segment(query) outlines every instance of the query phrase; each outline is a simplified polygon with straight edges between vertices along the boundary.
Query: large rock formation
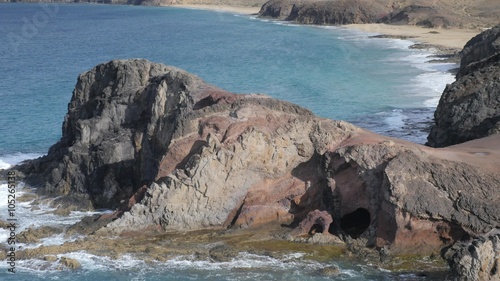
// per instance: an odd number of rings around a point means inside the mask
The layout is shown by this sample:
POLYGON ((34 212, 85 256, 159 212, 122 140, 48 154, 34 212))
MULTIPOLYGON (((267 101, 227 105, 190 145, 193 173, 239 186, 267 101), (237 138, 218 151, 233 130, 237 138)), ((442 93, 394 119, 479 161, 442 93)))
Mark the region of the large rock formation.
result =
MULTIPOLYGON (((462 59, 460 68, 457 74, 457 80, 452 84, 447 86, 442 96, 435 114, 435 123, 428 138, 428 144, 435 147, 442 147, 466 142, 471 140, 480 139, 469 143, 485 142, 492 139, 499 138, 500 128, 500 25, 478 35, 470 40, 465 46, 462 52, 462 59)), ((459 242, 445 252, 444 256, 448 261, 454 275, 455 280, 500 280, 500 247, 498 230, 468 242, 459 242)), ((477 206, 482 206, 481 202, 476 202, 477 206)), ((498 193, 498 189, 490 191, 498 193)), ((459 144, 452 147, 459 147, 459 144)))
POLYGON ((500 280, 500 234, 484 237, 480 237, 468 242, 461 242, 456 244, 445 252, 445 257, 447 257, 450 267, 451 267, 454 280, 473 281, 496 280, 500 280))
POLYGON ((353 0, 325 1, 312 1, 298 0, 294 1, 286 0, 272 0, 267 2, 263 5, 259 14, 263 17, 269 17, 288 21, 292 21, 304 24, 316 24, 320 25, 329 24, 340 24, 363 23, 377 22, 377 20, 392 11, 391 6, 383 1, 353 0))
POLYGON ((445 89, 435 113, 435 123, 428 138, 428 145, 435 147, 442 147, 460 143, 498 133, 500 132, 500 25, 499 25, 476 36, 466 44, 462 52, 462 60, 456 81, 445 89))
MULTIPOLYGON (((157 177, 159 162, 174 134, 183 134, 177 131, 186 129, 176 123, 186 122, 181 112, 185 106, 193 107, 192 92, 196 90, 200 95, 219 90, 203 83, 200 79, 174 68, 152 63, 143 60, 115 61, 101 65, 79 76, 63 125, 61 140, 50 148, 48 155, 23 168, 29 175, 41 175, 44 192, 62 195, 84 195, 97 207, 116 208, 121 201, 129 198, 141 185, 150 183, 157 177)), ((32 180, 41 178, 36 176, 32 180)))
POLYGON ((16 168, 25 172, 32 183, 41 183, 40 191, 53 194, 86 198, 95 206, 112 208, 121 204, 122 216, 97 232, 104 234, 146 229, 187 230, 228 227, 238 228, 259 226, 268 223, 281 223, 295 228, 309 214, 330 214, 334 223, 324 222, 323 229, 329 224, 328 232, 364 238, 369 246, 385 248, 391 252, 427 253, 468 236, 487 232, 500 226, 500 180, 497 173, 500 166, 500 142, 496 136, 448 149, 435 149, 384 137, 360 129, 344 122, 320 119, 301 107, 261 95, 236 95, 206 84, 200 79, 181 70, 143 60, 108 61, 79 76, 64 123, 62 139, 50 149, 48 156, 16 168))
POLYGON ((399 24, 414 25, 437 28, 442 27, 446 28, 450 27, 469 28, 488 27, 499 22, 500 3, 494 0, 479 1, 451 0, 416 0, 410 1, 392 0, 275 0, 270 0, 263 5, 260 12, 260 16, 275 18, 281 20, 292 21, 305 24, 329 24, 376 23, 399 24))

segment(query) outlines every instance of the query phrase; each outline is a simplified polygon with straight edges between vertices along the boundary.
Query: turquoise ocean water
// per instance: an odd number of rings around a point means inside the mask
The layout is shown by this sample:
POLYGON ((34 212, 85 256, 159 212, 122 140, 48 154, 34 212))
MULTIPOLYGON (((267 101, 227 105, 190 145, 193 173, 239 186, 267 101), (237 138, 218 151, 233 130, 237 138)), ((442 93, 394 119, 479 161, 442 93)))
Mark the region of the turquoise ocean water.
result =
MULTIPOLYGON (((442 90, 446 84, 453 81, 453 76, 445 71, 454 65, 427 63, 429 52, 409 49, 410 41, 369 38, 370 34, 334 27, 301 26, 228 13, 171 8, 122 6, 62 4, 0 4, 0 169, 23 160, 43 155, 60 137, 63 118, 78 74, 110 59, 143 58, 185 69, 222 88, 236 93, 263 93, 307 107, 319 116, 345 120, 386 135, 400 137, 419 143, 425 142, 426 130, 442 90)), ((16 275, 8 275, 0 264, 0 280, 109 280, 328 280, 313 273, 324 264, 302 261, 300 253, 291 254, 289 259, 279 260, 242 253, 240 258, 231 263, 195 262, 188 257, 156 265, 147 265, 131 257, 116 261, 79 252, 71 254, 82 262, 83 268, 75 273, 57 271, 43 268, 38 261, 22 261, 16 275)), ((363 266, 339 264, 344 273, 339 280, 420 280, 414 276, 401 276, 363 266)), ((26 210, 20 210, 25 219, 19 223, 25 228, 30 224, 70 223, 66 219, 30 212, 26 203, 26 210)), ((0 205, 0 220, 6 215, 6 205, 0 205)), ((62 243, 64 239, 56 237, 44 243, 62 243)), ((73 214, 75 219, 86 214, 73 214)))

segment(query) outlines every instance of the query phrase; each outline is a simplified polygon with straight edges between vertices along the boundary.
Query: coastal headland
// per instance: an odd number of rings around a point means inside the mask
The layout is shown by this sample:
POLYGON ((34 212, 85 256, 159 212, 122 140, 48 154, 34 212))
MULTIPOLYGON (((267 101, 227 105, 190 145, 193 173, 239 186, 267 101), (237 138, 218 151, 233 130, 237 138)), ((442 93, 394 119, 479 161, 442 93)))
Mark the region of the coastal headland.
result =
MULTIPOLYGON (((37 187, 37 196, 56 197, 52 203, 60 214, 97 208, 115 209, 114 213, 85 219, 67 229, 30 229, 18 235, 31 242, 60 232, 85 234, 87 238, 58 245, 17 251, 17 258, 45 258, 79 249, 96 253, 107 248, 113 253, 140 252, 148 245, 152 260, 192 251, 200 241, 221 242, 232 250, 218 248, 208 249, 205 255, 223 258, 245 249, 269 250, 273 244, 281 245, 280 252, 296 243, 320 244, 310 249, 328 251, 317 258, 334 255, 354 256, 384 266, 404 256, 432 257, 442 256, 448 260, 455 276, 480 276, 480 280, 497 279, 498 250, 500 167, 500 135, 496 134, 499 122, 474 128, 475 137, 465 130, 469 139, 446 140, 430 137, 433 148, 375 134, 345 122, 318 118, 305 108, 258 94, 244 95, 231 93, 208 84, 199 78, 182 70, 140 59, 110 61, 97 66, 79 76, 63 125, 63 135, 60 141, 50 148, 48 155, 22 164, 12 169, 18 179, 37 187), (481 244, 476 251, 486 251, 489 258, 464 251, 468 243, 481 244), (169 241, 186 239, 181 246, 163 248, 169 241), (116 236, 121 237, 130 247, 116 247, 116 236), (96 249, 95 239, 102 241, 96 249)), ((484 118, 490 123, 498 119, 498 63, 500 28, 496 27, 471 40, 465 50, 457 82, 446 89, 437 112, 456 106, 466 111, 481 110, 489 112, 484 118), (467 91, 470 79, 482 79, 470 96, 467 91), (485 95, 493 101, 468 108, 459 103, 471 104, 485 99, 485 95)), ((439 127, 444 117, 437 114, 435 130, 453 130, 453 126, 439 127)))
MULTIPOLYGON (((239 252, 249 249, 268 254, 282 254, 291 249, 312 253, 310 258, 352 257, 394 270, 416 270, 400 261, 411 263, 423 257, 444 258, 451 268, 450 277, 460 280, 498 280, 500 260, 500 176, 500 97, 500 25, 474 36, 460 53, 461 63, 456 82, 446 88, 436 111, 435 120, 427 146, 378 135, 345 122, 318 118, 305 108, 258 94, 234 94, 205 83, 201 78, 176 68, 140 59, 116 60, 100 64, 79 76, 63 124, 62 139, 51 147, 47 155, 21 164, 6 172, 36 188, 36 192, 23 200, 49 200, 61 215, 75 210, 114 209, 113 213, 87 218, 66 229, 32 228, 18 235, 21 241, 36 241, 57 233, 81 233, 87 238, 58 245, 24 249, 15 252, 19 259, 35 258, 52 263, 56 255, 78 250, 115 255, 132 252, 152 261, 196 251, 197 255, 215 260, 229 259, 239 252), (217 246, 200 249, 200 244, 217 246)), ((72 260, 58 261, 69 269, 79 267, 72 260)))

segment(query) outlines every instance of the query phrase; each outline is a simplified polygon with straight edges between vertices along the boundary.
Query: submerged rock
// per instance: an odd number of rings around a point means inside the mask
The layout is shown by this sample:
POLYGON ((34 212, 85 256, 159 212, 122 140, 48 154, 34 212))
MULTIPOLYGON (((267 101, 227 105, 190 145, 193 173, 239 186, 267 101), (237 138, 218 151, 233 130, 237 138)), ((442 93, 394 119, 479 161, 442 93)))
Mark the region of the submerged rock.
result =
POLYGON ((40 242, 41 239, 50 237, 51 235, 62 233, 63 231, 62 229, 49 226, 42 226, 44 227, 36 228, 31 228, 31 227, 19 233, 16 237, 17 242, 22 243, 36 243, 40 242))
POLYGON ((81 264, 76 260, 71 258, 65 257, 61 257, 59 261, 59 263, 64 267, 60 269, 68 269, 75 270, 81 268, 81 264))
POLYGON ((218 245, 214 247, 209 250, 209 256, 212 261, 217 262, 229 262, 238 256, 238 252, 227 245, 223 244, 225 245, 218 245))
POLYGON ((320 269, 317 271, 318 275, 322 276, 329 277, 337 276, 341 274, 341 270, 336 266, 329 266, 320 269))

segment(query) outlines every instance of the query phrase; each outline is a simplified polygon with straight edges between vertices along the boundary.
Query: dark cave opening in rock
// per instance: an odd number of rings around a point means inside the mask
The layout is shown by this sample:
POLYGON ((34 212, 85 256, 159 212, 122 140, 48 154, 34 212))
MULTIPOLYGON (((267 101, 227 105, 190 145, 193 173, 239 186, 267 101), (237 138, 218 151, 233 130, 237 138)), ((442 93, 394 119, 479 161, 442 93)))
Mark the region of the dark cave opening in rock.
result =
POLYGON ((341 217, 341 229, 347 234, 351 237, 355 239, 359 237, 370 225, 371 217, 369 211, 363 208, 359 208, 354 211, 341 217))
POLYGON ((309 235, 313 235, 317 233, 322 233, 324 230, 322 225, 318 224, 314 224, 309 231, 309 235))

